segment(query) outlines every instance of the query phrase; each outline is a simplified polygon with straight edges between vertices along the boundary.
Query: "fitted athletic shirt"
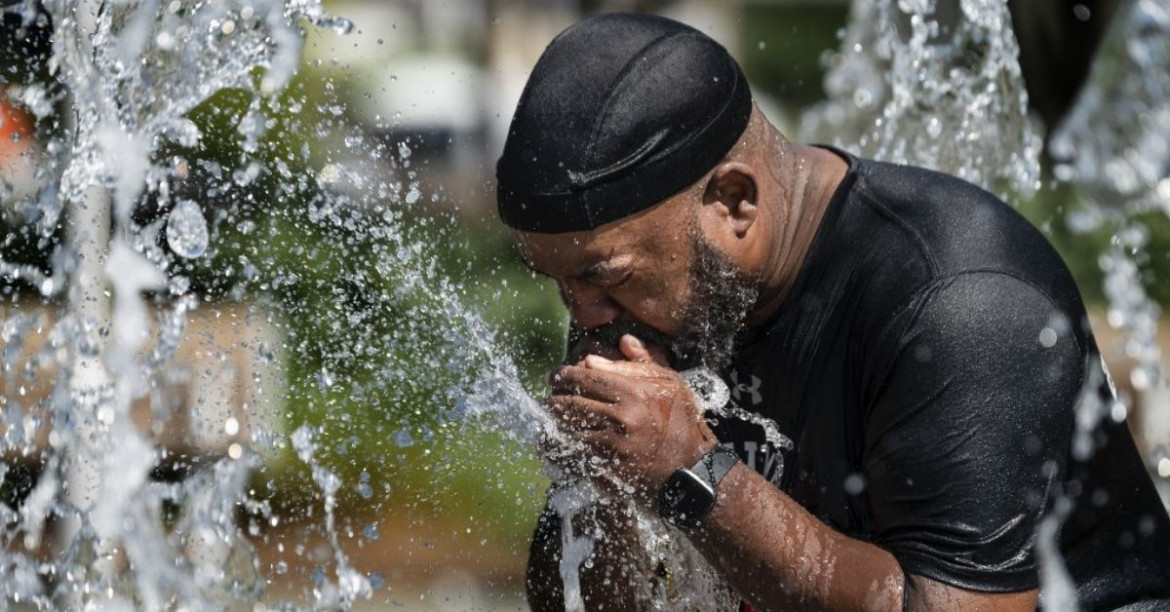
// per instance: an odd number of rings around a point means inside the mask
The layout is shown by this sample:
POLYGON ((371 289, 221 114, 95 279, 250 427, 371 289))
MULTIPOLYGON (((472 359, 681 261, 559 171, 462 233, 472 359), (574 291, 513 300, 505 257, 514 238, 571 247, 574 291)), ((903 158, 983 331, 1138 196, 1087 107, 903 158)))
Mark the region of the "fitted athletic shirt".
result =
POLYGON ((1170 598, 1170 521, 1125 425, 1109 417, 1113 394, 1073 279, 1045 238, 1007 205, 985 191, 950 176, 920 169, 862 160, 838 151, 851 167, 832 199, 790 294, 770 321, 748 332, 726 376, 736 406, 774 421, 779 435, 739 417, 709 415, 716 435, 748 464, 831 527, 848 536, 871 542, 893 553, 907 576, 921 576, 969 590, 1007 592, 1039 587, 1036 532, 1058 498, 1072 500, 1059 532, 1059 547, 1084 609, 1109 609, 1136 602, 1170 598), (1074 459, 1077 405, 1096 401, 1104 417, 1084 438, 1087 459, 1074 459))

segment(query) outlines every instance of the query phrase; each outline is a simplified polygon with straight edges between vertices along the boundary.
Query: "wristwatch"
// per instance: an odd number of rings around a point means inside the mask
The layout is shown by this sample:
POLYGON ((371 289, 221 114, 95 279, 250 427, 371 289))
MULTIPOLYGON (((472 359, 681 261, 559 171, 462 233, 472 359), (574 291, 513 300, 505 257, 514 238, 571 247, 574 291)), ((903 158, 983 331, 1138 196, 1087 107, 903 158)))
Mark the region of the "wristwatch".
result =
POLYGON ((680 529, 689 530, 697 528, 710 512, 716 503, 718 485, 738 461, 738 456, 730 449, 717 445, 702 456, 696 464, 690 468, 678 468, 665 482, 658 495, 658 512, 667 521, 680 529))

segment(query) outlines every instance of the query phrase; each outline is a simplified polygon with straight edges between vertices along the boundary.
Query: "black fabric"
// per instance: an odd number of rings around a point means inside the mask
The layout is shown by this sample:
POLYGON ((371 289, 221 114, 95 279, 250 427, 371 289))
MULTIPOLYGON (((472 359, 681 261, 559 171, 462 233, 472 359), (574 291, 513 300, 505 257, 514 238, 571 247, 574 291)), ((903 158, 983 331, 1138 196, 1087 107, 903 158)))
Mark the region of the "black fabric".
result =
POLYGON ((1075 411, 1082 391, 1111 402, 1111 392, 1077 289, 1062 262, 1040 233, 996 197, 955 178, 928 171, 861 160, 844 155, 852 165, 828 209, 793 290, 770 322, 749 332, 726 378, 736 405, 774 420, 784 437, 767 443, 763 427, 738 418, 711 418, 717 435, 746 461, 826 523, 849 536, 870 541, 892 552, 907 573, 978 591, 1016 591, 1038 587, 1035 533, 1061 491, 1075 502, 1060 531, 1060 547, 1084 607, 1094 610, 1170 596, 1170 522, 1126 427, 1106 415, 1093 436, 1097 451, 1086 461, 1074 460, 1075 411))
POLYGON ((650 15, 604 14, 578 22, 554 39, 535 66, 516 109, 502 155, 497 164, 497 194, 499 213, 505 223, 518 230, 554 233, 592 229, 650 207, 691 185, 717 164, 744 131, 751 113, 751 93, 742 71, 723 47, 697 30, 671 20, 650 15))

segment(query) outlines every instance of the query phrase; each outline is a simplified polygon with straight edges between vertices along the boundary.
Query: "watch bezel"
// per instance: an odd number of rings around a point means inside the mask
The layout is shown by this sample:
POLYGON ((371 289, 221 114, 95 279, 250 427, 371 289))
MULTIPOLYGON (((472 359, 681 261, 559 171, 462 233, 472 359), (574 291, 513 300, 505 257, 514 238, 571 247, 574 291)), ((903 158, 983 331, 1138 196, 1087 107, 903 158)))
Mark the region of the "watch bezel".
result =
POLYGON ((686 468, 678 468, 668 479, 662 488, 659 497, 659 512, 670 523, 682 528, 692 529, 698 526, 716 504, 716 490, 707 479, 686 468))

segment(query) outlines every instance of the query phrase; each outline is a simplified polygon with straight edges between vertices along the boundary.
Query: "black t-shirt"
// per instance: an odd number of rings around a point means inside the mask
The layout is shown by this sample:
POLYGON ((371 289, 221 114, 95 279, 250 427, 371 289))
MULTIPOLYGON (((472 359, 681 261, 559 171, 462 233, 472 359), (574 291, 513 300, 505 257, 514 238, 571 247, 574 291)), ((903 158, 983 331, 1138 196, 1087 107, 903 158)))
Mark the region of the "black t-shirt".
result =
POLYGON ((1112 392, 1075 285, 1067 269, 1043 236, 1006 204, 975 186, 939 173, 858 159, 842 153, 851 166, 828 208, 792 291, 772 320, 748 333, 726 378, 736 405, 774 421, 780 435, 768 440, 763 427, 733 416, 711 418, 717 435, 745 461, 831 527, 891 551, 908 576, 917 575, 971 590, 1007 592, 1038 587, 1036 533, 1059 496, 1074 501, 1060 531, 1059 546, 1083 606, 1093 609, 1170 596, 1170 522, 1124 423, 1111 419, 1112 392), (1085 439, 1092 453, 1074 453, 1078 407, 1104 415, 1085 439))

